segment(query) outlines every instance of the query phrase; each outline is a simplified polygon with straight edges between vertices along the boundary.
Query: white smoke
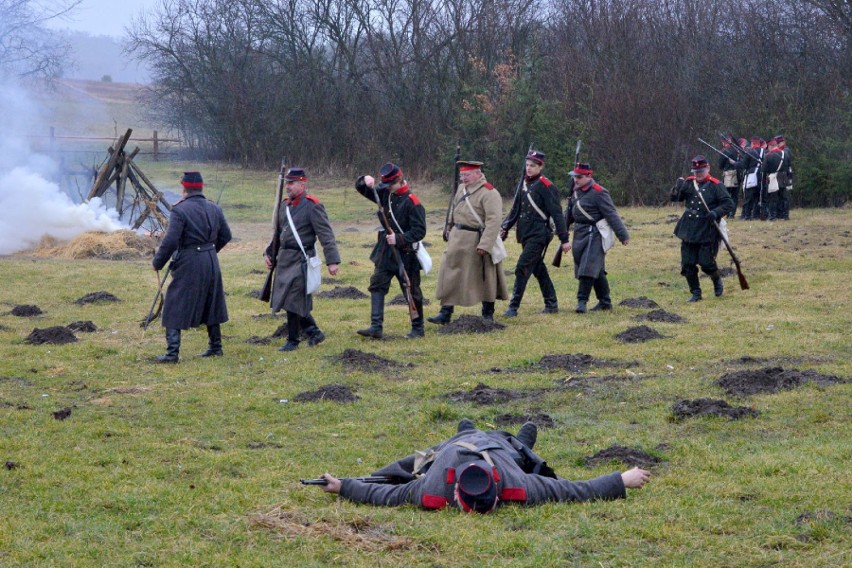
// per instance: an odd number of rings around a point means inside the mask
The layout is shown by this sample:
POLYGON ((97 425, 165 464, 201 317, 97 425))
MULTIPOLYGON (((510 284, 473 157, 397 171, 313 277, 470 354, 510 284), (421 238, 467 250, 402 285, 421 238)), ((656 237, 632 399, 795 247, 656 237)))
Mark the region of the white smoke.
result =
POLYGON ((74 204, 55 182, 49 181, 57 167, 49 157, 32 152, 24 136, 36 119, 37 111, 24 92, 14 85, 0 85, 0 256, 32 248, 46 235, 65 241, 88 231, 100 231, 109 232, 125 228, 114 209, 107 210, 99 198, 81 204, 74 204))

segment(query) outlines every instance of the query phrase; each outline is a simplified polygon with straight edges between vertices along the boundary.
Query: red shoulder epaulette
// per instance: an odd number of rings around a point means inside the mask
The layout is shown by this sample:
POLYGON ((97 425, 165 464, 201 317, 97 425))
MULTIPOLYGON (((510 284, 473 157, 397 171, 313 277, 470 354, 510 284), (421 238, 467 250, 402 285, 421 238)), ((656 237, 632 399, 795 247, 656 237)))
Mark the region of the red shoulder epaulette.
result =
POLYGON ((320 201, 315 196, 309 195, 305 195, 305 198, 310 201, 318 205, 320 204, 320 201))
POLYGON ((552 183, 549 179, 542 175, 541 177, 540 175, 540 180, 544 187, 549 187, 553 184, 552 183))
POLYGON ((708 178, 712 183, 716 184, 720 183, 720 180, 712 176, 708 176, 708 178))
POLYGON ((445 498, 441 496, 437 495, 424 494, 421 499, 421 506, 426 509, 440 509, 448 505, 449 501, 445 498))
POLYGON ((599 192, 604 190, 604 188, 598 184, 596 183, 595 182, 592 186, 595 191, 599 192))
POLYGON ((412 194, 414 193, 409 192, 408 194, 409 198, 416 206, 420 206, 420 202, 416 195, 412 194))
POLYGON ((488 182, 486 181, 482 186, 489 190, 493 190, 494 188, 494 186, 488 182))

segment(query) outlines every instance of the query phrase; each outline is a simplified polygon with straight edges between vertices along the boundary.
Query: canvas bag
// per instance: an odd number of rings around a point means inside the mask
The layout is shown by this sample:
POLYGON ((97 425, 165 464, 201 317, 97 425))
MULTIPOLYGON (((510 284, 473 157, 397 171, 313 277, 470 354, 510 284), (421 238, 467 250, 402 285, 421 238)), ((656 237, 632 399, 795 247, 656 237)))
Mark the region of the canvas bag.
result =
MULTIPOLYGON (((745 188, 753 188, 758 186, 758 177, 759 173, 760 165, 758 164, 753 172, 747 174, 745 182, 745 188)), ((763 157, 763 150, 761 149, 759 156, 759 160, 762 161, 763 157)))
POLYGON ((310 295, 321 287, 321 260, 317 255, 309 257, 306 252, 303 246, 300 238, 293 223, 289 206, 285 208, 289 225, 298 244, 306 260, 306 278, 305 289, 306 295, 310 295))
MULTIPOLYGON (((421 240, 413 244, 412 248, 415 252, 420 265, 425 274, 429 273, 433 265, 432 259, 421 240)), ((397 227, 398 232, 403 233, 401 227, 395 217, 390 199, 388 201, 388 209, 393 220, 397 227)))
MULTIPOLYGON (((493 264, 498 264, 507 257, 507 252, 503 240, 498 237, 489 253, 491 256, 493 264)), ((469 201, 463 197, 466 204, 480 227, 480 235, 485 227, 485 225, 481 218, 473 208, 469 201)))
POLYGON ((737 187, 738 185, 737 174, 737 170, 725 170, 723 173, 723 182, 726 187, 737 187))
MULTIPOLYGON (((601 236, 601 240, 604 254, 606 253, 615 245, 615 234, 611 227, 604 217, 599 220, 595 224, 601 236)), ((578 208, 590 221, 594 221, 593 217, 588 214, 583 208, 578 200, 575 204, 578 208)))
MULTIPOLYGON (((772 193, 777 192, 780 188, 781 183, 779 183, 779 173, 781 168, 783 164, 783 158, 778 167, 774 173, 769 174, 768 179, 768 183, 767 192, 772 193)), ((781 181, 786 185, 786 179, 781 181)))

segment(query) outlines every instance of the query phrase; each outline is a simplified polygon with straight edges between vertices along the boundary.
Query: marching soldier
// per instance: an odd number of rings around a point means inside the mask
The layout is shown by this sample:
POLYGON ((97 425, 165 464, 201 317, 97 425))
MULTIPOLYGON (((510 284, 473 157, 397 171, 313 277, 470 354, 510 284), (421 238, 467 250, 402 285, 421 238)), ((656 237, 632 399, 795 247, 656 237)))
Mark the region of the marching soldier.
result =
MULTIPOLYGON (((409 339, 424 337, 423 298, 420 286, 420 265, 414 246, 426 236, 425 209, 417 197, 411 191, 401 169, 393 163, 385 163, 380 170, 381 183, 375 188, 381 207, 385 210, 390 227, 386 226, 384 216, 378 215, 381 226, 377 236, 377 242, 370 256, 375 265, 368 289, 371 295, 371 326, 356 332, 361 336, 379 339, 383 337, 384 303, 385 297, 389 290, 391 280, 396 277, 405 294, 405 283, 400 274, 400 268, 392 247, 396 248, 410 282, 410 292, 416 306, 418 315, 411 323, 411 330, 405 337, 409 339)), ((366 198, 375 203, 374 187, 375 179, 371 176, 360 176, 356 182, 356 190, 366 198)))
POLYGON ((684 201, 686 209, 674 229, 674 234, 681 239, 681 274, 686 278, 691 294, 688 302, 696 302, 702 299, 697 266, 711 277, 716 297, 723 295, 723 283, 716 261, 720 240, 718 232, 711 221, 718 221, 733 211, 733 202, 727 190, 719 180, 709 175, 709 164, 705 156, 699 155, 692 159, 691 170, 693 175, 686 178, 679 178, 671 194, 671 201, 684 201))
POLYGON ((784 164, 782 167, 782 171, 786 172, 786 183, 779 189, 778 206, 779 208, 777 214, 778 218, 784 220, 789 220, 789 193, 793 187, 793 178, 792 155, 791 150, 787 147, 784 135, 779 135, 774 138, 778 143, 778 147, 782 152, 784 156, 784 164))
POLYGON ((780 196, 782 186, 786 192, 786 184, 787 168, 785 162, 785 156, 782 150, 778 146, 777 140, 771 139, 768 143, 768 151, 764 160, 761 166, 761 174, 766 181, 766 201, 765 203, 768 221, 774 221, 778 216, 778 212, 780 205, 780 196))
POLYGON ((460 184, 451 211, 451 227, 448 244, 441 264, 436 294, 441 303, 441 311, 427 321, 442 325, 450 322, 455 305, 469 306, 482 303, 482 317, 488 320, 493 319, 496 299, 509 299, 501 259, 493 257, 493 250, 498 241, 502 214, 502 200, 499 194, 483 175, 481 162, 459 161, 460 184))
MULTIPOLYGON (((316 242, 321 242, 329 275, 337 275, 341 260, 337 249, 335 237, 325 209, 317 198, 306 193, 308 177, 302 168, 290 168, 285 175, 287 197, 279 210, 280 244, 277 260, 275 278, 270 303, 273 313, 285 309, 287 317, 287 342, 278 349, 285 352, 297 350, 301 334, 306 334, 309 347, 323 342, 326 337, 311 314, 313 303, 312 294, 306 294, 305 254, 311 257, 316 255, 316 242)), ((272 268, 272 243, 264 251, 264 260, 268 268, 272 268)))
POLYGON ((183 189, 183 199, 173 206, 167 231, 153 259, 154 270, 160 270, 171 260, 172 281, 165 297, 162 315, 162 324, 166 330, 167 352, 156 359, 159 363, 178 363, 182 330, 206 325, 209 343, 208 348, 200 357, 223 356, 220 324, 228 321, 228 316, 220 267, 217 254, 232 238, 231 232, 220 206, 206 199, 203 193, 203 180, 199 171, 184 172, 181 182, 183 189))
POLYGON ((545 305, 542 313, 558 313, 558 302, 555 288, 547 270, 543 257, 555 231, 560 241, 564 253, 570 251, 569 236, 560 204, 559 194, 555 185, 542 174, 545 161, 545 153, 533 149, 526 157, 526 174, 509 214, 502 223, 501 238, 505 240, 511 227, 517 225, 516 236, 523 249, 515 267, 515 280, 511 300, 504 316, 513 318, 517 315, 529 278, 534 275, 538 281, 545 305))
POLYGON ((730 217, 735 219, 739 198, 739 188, 743 175, 743 170, 739 152, 732 146, 736 143, 731 137, 722 138, 723 148, 717 165, 722 172, 722 180, 725 186, 728 190, 734 203, 734 209, 731 213, 730 217))
POLYGON ((741 218, 743 220, 760 219, 763 213, 762 209, 763 201, 762 197, 763 185, 760 168, 764 157, 764 150, 762 149, 763 139, 756 136, 751 138, 751 147, 746 152, 749 156, 743 158, 742 166, 745 173, 744 188, 745 195, 741 218))

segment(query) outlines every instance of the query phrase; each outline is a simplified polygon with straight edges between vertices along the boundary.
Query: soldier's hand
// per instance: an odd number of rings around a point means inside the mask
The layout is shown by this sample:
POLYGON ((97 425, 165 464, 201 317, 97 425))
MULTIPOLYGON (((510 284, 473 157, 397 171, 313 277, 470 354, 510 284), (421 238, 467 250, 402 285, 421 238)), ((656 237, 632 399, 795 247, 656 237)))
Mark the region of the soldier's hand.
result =
POLYGON ((342 482, 328 473, 325 473, 320 477, 328 482, 325 486, 320 486, 322 490, 326 492, 335 494, 339 494, 342 486, 342 482))
POLYGON ((388 233, 386 237, 386 240, 388 244, 392 246, 396 245, 396 237, 394 233, 388 233))
POLYGON ((266 255, 264 255, 264 261, 266 265, 267 269, 272 269, 272 260, 266 255))
POLYGON ((561 244, 561 249, 563 253, 567 253, 571 251, 571 244, 568 242, 566 242, 561 244))
POLYGON ((622 241, 623 246, 628 246, 630 241, 628 240, 630 239, 625 239, 627 240, 622 241))
POLYGON ((479 256, 483 256, 488 253, 487 252, 486 250, 479 248, 477 248, 476 251, 479 256))
POLYGON ((364 182, 367 187, 372 188, 373 188, 375 183, 375 179, 371 176, 370 175, 366 175, 365 177, 364 175, 364 182))
POLYGON ((502 228, 499 235, 501 239, 501 240, 505 241, 507 239, 508 235, 508 229, 502 228))
POLYGON ((339 264, 329 264, 327 268, 330 275, 333 276, 337 275, 339 268, 339 264))
POLYGON ((625 488, 637 489, 643 487, 650 479, 651 472, 637 467, 624 472, 621 475, 625 488))

